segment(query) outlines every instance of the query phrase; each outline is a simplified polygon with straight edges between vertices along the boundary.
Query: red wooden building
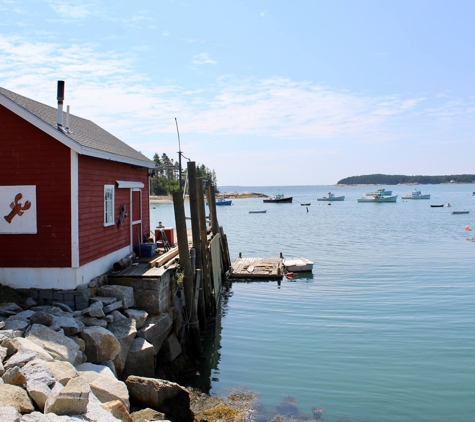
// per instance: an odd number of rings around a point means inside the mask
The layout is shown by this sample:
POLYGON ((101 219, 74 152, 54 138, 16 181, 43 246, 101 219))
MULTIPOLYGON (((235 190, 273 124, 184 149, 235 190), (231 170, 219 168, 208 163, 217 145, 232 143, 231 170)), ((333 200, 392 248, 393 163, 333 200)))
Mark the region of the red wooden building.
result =
POLYGON ((73 289, 110 270, 114 262, 123 258, 150 234, 149 219, 149 169, 155 167, 152 161, 91 121, 70 114, 63 111, 64 84, 61 80, 58 84, 58 108, 48 106, 0 87, 0 283, 18 288, 42 288, 73 289))

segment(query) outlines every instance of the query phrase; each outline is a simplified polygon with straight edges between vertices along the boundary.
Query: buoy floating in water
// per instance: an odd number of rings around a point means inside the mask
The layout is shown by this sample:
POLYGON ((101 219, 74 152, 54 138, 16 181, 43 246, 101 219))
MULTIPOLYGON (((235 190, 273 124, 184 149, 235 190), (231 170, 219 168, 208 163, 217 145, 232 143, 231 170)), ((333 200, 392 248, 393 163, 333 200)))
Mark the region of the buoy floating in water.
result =
POLYGON ((465 227, 466 232, 467 231, 471 231, 471 229, 469 225, 468 225, 466 226, 465 227))

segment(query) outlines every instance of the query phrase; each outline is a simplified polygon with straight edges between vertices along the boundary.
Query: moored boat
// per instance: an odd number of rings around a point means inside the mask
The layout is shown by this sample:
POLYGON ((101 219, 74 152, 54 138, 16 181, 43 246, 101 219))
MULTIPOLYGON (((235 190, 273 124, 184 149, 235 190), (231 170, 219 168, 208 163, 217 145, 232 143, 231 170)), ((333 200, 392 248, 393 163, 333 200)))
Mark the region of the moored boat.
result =
POLYGON ((228 205, 232 205, 232 200, 227 200, 223 197, 219 197, 217 201, 216 200, 216 204, 217 206, 228 205))
POLYGON ((299 272, 312 271, 314 263, 308 259, 299 257, 300 258, 286 258, 283 260, 283 264, 286 272, 299 272))
POLYGON ((397 202, 397 199, 398 195, 385 195, 382 193, 376 194, 376 193, 372 195, 365 195, 364 197, 360 198, 357 199, 357 202, 369 202, 378 203, 393 202, 397 202))
POLYGON ((319 198, 317 198, 317 201, 344 201, 345 197, 346 196, 335 196, 333 193, 329 192, 328 191, 328 196, 319 198))
POLYGON ((264 203, 292 203, 293 197, 286 197, 282 194, 279 194, 270 198, 266 199, 263 200, 264 203))
POLYGON ((406 196, 401 197, 401 199, 430 199, 430 194, 422 194, 420 190, 416 190, 410 194, 404 195, 406 196))
MULTIPOLYGON (((216 206, 231 205, 232 205, 232 200, 227 200, 223 197, 219 197, 217 201, 216 199, 216 206)), ((208 202, 206 202, 206 205, 208 205, 208 202)))
POLYGON ((267 210, 261 210, 259 211, 249 211, 249 213, 254 214, 262 213, 266 213, 267 210))
POLYGON ((451 211, 451 214, 457 215, 458 214, 469 214, 470 211, 466 210, 462 210, 458 211, 451 211))
POLYGON ((430 207, 444 207, 444 204, 430 204, 430 207))

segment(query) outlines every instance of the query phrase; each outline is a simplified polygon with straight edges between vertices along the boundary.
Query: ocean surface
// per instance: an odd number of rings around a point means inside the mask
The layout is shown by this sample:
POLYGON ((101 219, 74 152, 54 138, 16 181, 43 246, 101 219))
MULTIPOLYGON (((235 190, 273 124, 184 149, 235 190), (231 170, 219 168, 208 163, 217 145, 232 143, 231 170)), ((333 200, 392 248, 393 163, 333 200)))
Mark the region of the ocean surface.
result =
MULTIPOLYGON (((450 185, 417 185, 423 193, 431 193, 431 199, 406 201, 402 198, 413 190, 412 186, 339 187, 321 186, 243 187, 220 187, 220 191, 249 191, 273 195, 280 193, 294 198, 293 204, 264 204, 261 199, 233 200, 233 206, 218 207, 218 220, 226 232, 232 261, 241 253, 246 257, 300 257, 314 261, 313 273, 280 282, 233 282, 229 294, 222 298, 222 306, 203 371, 211 388, 211 394, 224 395, 237 391, 250 391, 258 397, 259 409, 250 420, 270 421, 276 413, 301 420, 361 422, 372 421, 475 421, 475 242, 467 240, 475 236, 475 185, 450 185), (357 198, 379 187, 383 187, 399 194, 398 203, 357 203, 357 198), (317 202, 316 198, 330 192, 346 196, 345 202, 317 202), (470 210, 468 215, 451 215, 454 210, 470 210), (249 214, 249 210, 267 210, 267 214, 249 214), (431 208, 429 204, 448 204, 452 207, 431 208), (312 203, 307 208, 300 203, 312 203)), ((151 209, 151 226, 155 227, 159 221, 174 227, 172 204, 152 204, 151 209)))

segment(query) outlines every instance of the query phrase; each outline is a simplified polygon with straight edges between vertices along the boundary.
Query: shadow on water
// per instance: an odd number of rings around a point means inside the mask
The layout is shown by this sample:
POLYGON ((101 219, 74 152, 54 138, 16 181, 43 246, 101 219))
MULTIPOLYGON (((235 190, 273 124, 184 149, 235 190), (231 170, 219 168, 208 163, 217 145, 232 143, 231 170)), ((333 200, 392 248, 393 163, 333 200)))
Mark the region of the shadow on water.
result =
MULTIPOLYGON (((275 406, 264 406, 259 400, 259 393, 242 386, 231 389, 223 389, 214 394, 230 407, 244 411, 246 421, 253 422, 300 422, 323 421, 322 416, 324 409, 316 407, 312 408, 311 414, 299 411, 297 398, 286 396, 275 406)), ((185 385, 196 388, 208 394, 214 381, 218 381, 219 370, 221 342, 222 320, 226 315, 229 309, 229 302, 233 296, 232 285, 228 284, 222 294, 216 320, 209 324, 208 330, 203 336, 203 353, 204 357, 201 361, 197 362, 196 371, 182 380, 185 385)), ((313 279, 313 273, 302 273, 290 281, 304 281, 313 279)))

